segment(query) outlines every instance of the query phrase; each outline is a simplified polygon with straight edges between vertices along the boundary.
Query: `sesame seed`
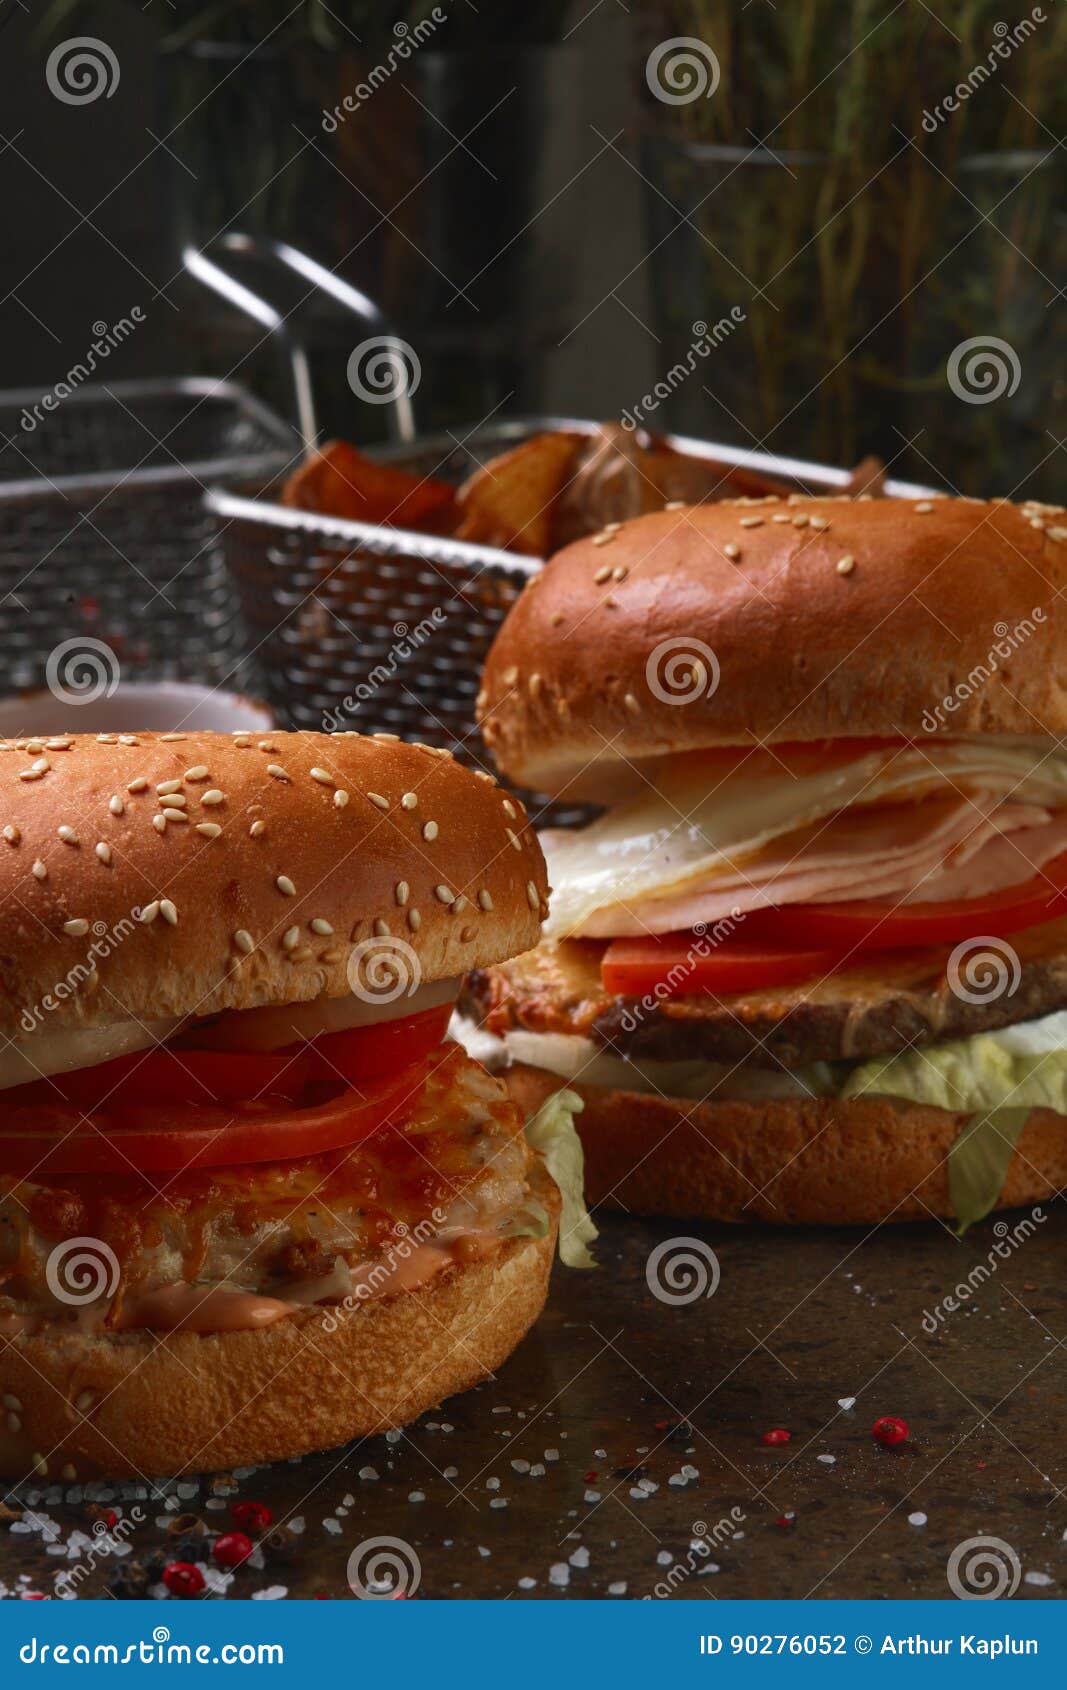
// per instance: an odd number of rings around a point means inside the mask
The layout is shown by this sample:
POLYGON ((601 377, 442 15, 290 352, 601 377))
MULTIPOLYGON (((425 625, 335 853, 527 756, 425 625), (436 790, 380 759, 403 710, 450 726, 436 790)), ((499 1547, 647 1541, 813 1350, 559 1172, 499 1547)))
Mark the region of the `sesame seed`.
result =
POLYGON ((3 836, 7 841, 13 845, 17 845, 21 837, 20 831, 16 824, 8 824, 3 829, 3 836))
POLYGON ((417 908, 413 908, 408 911, 407 920, 410 931, 418 931, 421 924, 421 915, 417 908))
POLYGON ((309 924, 310 930, 318 936, 331 936, 334 930, 331 924, 324 918, 313 918, 309 924))
POLYGON ((535 698, 539 696, 543 687, 543 676, 538 672, 533 672, 528 679, 528 689, 531 696, 535 698))
POLYGON ((46 748, 52 750, 63 750, 68 749, 72 746, 72 741, 70 737, 57 737, 46 740, 46 748))
POLYGON ((344 789, 337 789, 334 793, 334 803, 337 808, 345 808, 349 802, 350 795, 348 791, 344 789))
POLYGON ((479 905, 483 911, 492 911, 494 908, 493 900, 488 890, 483 888, 478 892, 478 901, 479 905))
POLYGON ((612 609, 617 608, 618 601, 616 600, 614 596, 609 595, 603 601, 605 608, 612 609))
POLYGON ((395 898, 398 905, 402 907, 407 904, 409 896, 409 884, 405 881, 401 881, 396 884, 395 891, 395 898))
POLYGON ((111 733, 101 733, 96 736, 98 743, 107 744, 113 744, 117 743, 117 736, 111 733))
POLYGON ((202 794, 200 802, 204 806, 215 806, 225 802, 225 795, 220 789, 209 789, 202 794))
POLYGON ((792 518, 792 525, 797 528, 802 528, 809 525, 810 521, 810 516, 804 513, 799 513, 792 518))
POLYGON ((175 905, 170 899, 162 899, 160 902, 160 912, 166 922, 170 925, 177 925, 178 919, 178 913, 175 905))
POLYGON ((47 878, 47 870, 46 866, 42 860, 36 859, 32 866, 32 873, 37 880, 42 881, 47 878))
POLYGON ((249 832, 249 837, 260 837, 265 831, 266 823, 261 819, 257 819, 250 825, 249 832))
POLYGON ((451 913, 456 914, 460 913, 468 907, 469 901, 465 895, 460 894, 455 900, 451 907, 451 913))
POLYGON ((617 566, 613 572, 613 579, 620 583, 626 580, 629 572, 627 566, 617 566))
POLYGON ((551 617, 550 620, 552 626, 561 626, 565 620, 565 614, 560 611, 555 611, 551 617))
POLYGON ((460 942, 465 944, 471 942, 475 935, 475 928, 470 925, 466 925, 461 931, 459 936, 460 942))
POLYGON ((624 703, 627 710, 634 714, 639 714, 641 708, 638 700, 633 693, 627 693, 624 697, 624 703))
POLYGON ((181 821, 189 820, 183 805, 179 805, 176 800, 176 795, 171 795, 165 799, 162 806, 164 814, 170 819, 181 821))
POLYGON ((216 838, 222 833, 221 825, 210 822, 196 824, 195 831, 207 838, 212 839, 216 838))
POLYGON ((606 565, 596 571, 594 575, 594 583, 598 585, 604 584, 611 578, 612 572, 611 566, 606 565))
POLYGON ((290 777, 282 766, 275 763, 267 764, 267 772, 273 777, 283 781, 289 781, 290 777))
POLYGON ((174 743, 184 741, 187 736, 183 733, 173 732, 161 736, 161 743, 174 743))
POLYGON ((105 842, 98 842, 95 847, 95 853, 98 859, 105 865, 110 865, 112 858, 112 854, 111 847, 105 842))
POLYGON ((197 781, 207 777, 209 772, 208 766, 204 764, 198 764, 187 770, 184 778, 187 780, 197 781))
POLYGON ((517 813, 514 805, 509 799, 505 798, 502 802, 502 806, 506 814, 515 819, 517 813))
POLYGON ((934 507, 932 501, 921 501, 913 507, 914 511, 919 514, 927 514, 933 511, 934 507))
POLYGON ((397 734, 382 731, 374 733, 371 737, 379 741, 398 742, 399 738, 397 734))
POLYGON ((772 515, 771 519, 772 523, 783 524, 789 523, 792 520, 787 512, 777 512, 772 515))
POLYGON ((79 842, 79 837, 75 829, 65 824, 61 824, 57 829, 57 835, 62 842, 76 846, 79 842))
POLYGON ((286 896, 294 896, 296 889, 292 880, 287 876, 283 874, 276 877, 275 883, 279 891, 286 896))
POLYGON ((19 779, 25 781, 34 781, 43 778, 43 771, 32 768, 19 772, 19 779))
POLYGON ((251 736, 246 733, 235 734, 233 741, 234 746, 238 748, 248 748, 251 744, 251 736))
POLYGON ((663 508, 668 511, 673 511, 685 508, 685 502, 682 500, 673 500, 666 503, 663 508))
POLYGON ((751 515, 740 518, 739 525, 743 528, 754 528, 763 525, 764 519, 760 516, 754 515, 751 515))
POLYGON ((140 793, 146 790, 148 785, 147 777, 138 777, 127 785, 127 791, 132 794, 140 793))
POLYGON ((167 818, 163 813, 158 813, 152 817, 152 824, 160 834, 164 833, 167 825, 167 818))
POLYGON ((519 672, 517 667, 513 666, 505 670, 502 675, 502 681, 507 686, 512 686, 517 682, 519 672))
POLYGON ((290 960, 295 963, 303 963, 312 959, 312 953, 311 948, 305 945, 289 953, 290 960))
POLYGON ((809 520, 809 526, 814 530, 821 532, 826 531, 830 525, 828 519, 822 516, 811 516, 809 520))
POLYGON ((283 935, 281 943, 284 950, 288 952, 295 950, 300 941, 300 932, 299 927, 294 925, 288 929, 283 935))
POLYGON ((375 919, 373 926, 373 934, 377 937, 383 937, 390 936, 390 929, 388 923, 381 917, 375 919))
POLYGON ((724 554, 730 559, 736 561, 740 556, 740 547, 734 542, 726 542, 723 547, 724 554))
POLYGON ((855 567, 855 557, 851 554, 846 554, 837 561, 836 569, 839 574, 844 576, 852 573, 855 567))
POLYGON ((430 820, 425 823, 422 829, 422 836, 424 840, 431 842, 437 838, 439 830, 438 825, 436 821, 430 820))
POLYGON ((409 791, 402 795, 401 806, 406 810, 414 810, 417 806, 418 801, 416 792, 409 791))
POLYGON ((527 889, 526 887, 528 901, 532 909, 537 910, 540 902, 538 891, 535 884, 532 880, 527 882, 527 889))
POLYGON ((333 786, 333 776, 326 770, 320 767, 312 767, 309 772, 312 779, 322 784, 333 786))
POLYGON ((182 784, 181 779, 171 779, 157 784, 155 789, 158 795, 163 796, 179 792, 182 784))
POLYGON ((387 799, 381 795, 374 792, 367 792, 366 796, 370 802, 383 811, 387 811, 389 807, 389 803, 387 799))
POLYGON ((1046 530, 1047 538, 1055 542, 1059 543, 1067 540, 1067 527, 1057 525, 1046 530))
POLYGON ((615 538, 615 531, 602 530, 592 536, 592 545, 599 547, 612 542, 615 538))
POLYGON ((514 831, 510 829, 505 829, 510 843, 516 851, 521 851, 521 843, 514 831))
POLYGON ((258 749, 265 751, 272 751, 276 750, 276 744, 271 740, 265 739, 258 742, 258 749))
POLYGON ((159 913, 160 908, 160 904, 158 900, 154 900, 141 908, 139 912, 139 918, 142 923, 148 924, 153 923, 159 913))
POLYGON ((124 812, 124 802, 120 795, 114 794, 109 800, 108 808, 111 814, 115 816, 121 816, 124 812))
POLYGON ((434 888, 434 894, 441 903, 450 904, 454 901, 455 895, 445 884, 440 884, 434 888))
POLYGON ((80 937, 88 933, 89 922, 81 917, 64 922, 63 927, 64 933, 71 936, 80 937))
POLYGON ((233 941, 238 950, 245 954, 251 953, 254 948, 254 941, 248 930, 240 929, 233 934, 233 941))

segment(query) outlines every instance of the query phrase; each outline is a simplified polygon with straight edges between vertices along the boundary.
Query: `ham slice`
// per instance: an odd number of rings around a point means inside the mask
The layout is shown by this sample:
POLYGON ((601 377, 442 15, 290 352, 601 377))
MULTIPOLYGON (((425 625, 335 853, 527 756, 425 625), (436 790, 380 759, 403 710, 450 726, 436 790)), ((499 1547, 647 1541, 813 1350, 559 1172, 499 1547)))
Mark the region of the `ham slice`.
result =
POLYGON ((577 931, 580 937, 601 938, 679 931, 767 906, 873 898, 923 902, 976 898, 1032 878, 1049 860, 1067 849, 1067 812, 987 797, 965 798, 953 793, 916 803, 851 808, 769 843, 752 859, 715 876, 713 886, 602 908, 577 931))

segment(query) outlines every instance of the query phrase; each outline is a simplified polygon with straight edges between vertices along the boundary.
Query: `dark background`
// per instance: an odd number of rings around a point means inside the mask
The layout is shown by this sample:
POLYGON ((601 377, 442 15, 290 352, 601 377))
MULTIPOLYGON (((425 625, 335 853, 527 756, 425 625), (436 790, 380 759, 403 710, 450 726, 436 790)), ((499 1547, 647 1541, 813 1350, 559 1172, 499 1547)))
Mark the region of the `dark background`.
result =
MULTIPOLYGON (((231 0, 209 10, 194 0, 86 7, 68 0, 6 0, 0 47, 0 167, 5 208, 0 310, 5 385, 53 383, 85 352, 94 322, 111 323, 139 305, 147 320, 107 364, 106 377, 229 371, 286 407, 275 351, 182 273, 181 245, 241 227, 290 239, 377 296, 421 359, 420 422, 469 424, 500 408, 618 416, 688 351, 699 325, 741 308, 745 324, 656 411, 652 423, 842 463, 875 449, 909 477, 972 492, 1058 496, 1066 367, 1064 331, 1067 19, 1058 6, 943 122, 923 119, 975 64, 985 63, 1003 26, 995 6, 817 0, 813 8, 735 7, 724 0, 461 6, 332 134, 322 118, 431 8, 352 1, 329 8, 231 0), (69 106, 48 92, 45 66, 55 44, 83 33, 105 38, 122 73, 111 97, 69 106), (673 105, 651 97, 645 64, 658 42, 693 36, 714 52, 720 77, 713 95, 673 105), (990 403, 962 403, 945 381, 952 348, 992 337, 1017 357, 1018 386, 990 403), (316 37, 310 18, 326 19, 330 40, 316 37)), ((353 325, 313 306, 309 333, 325 426, 363 440, 381 432, 383 415, 355 402, 344 378, 353 325)))

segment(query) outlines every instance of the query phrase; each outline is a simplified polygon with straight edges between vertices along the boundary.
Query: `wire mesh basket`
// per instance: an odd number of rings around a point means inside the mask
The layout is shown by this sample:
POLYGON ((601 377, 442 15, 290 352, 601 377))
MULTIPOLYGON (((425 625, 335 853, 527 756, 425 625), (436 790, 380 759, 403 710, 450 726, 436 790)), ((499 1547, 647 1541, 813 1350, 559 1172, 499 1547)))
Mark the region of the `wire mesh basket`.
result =
POLYGON ((298 445, 291 429, 235 383, 202 378, 87 385, 46 407, 39 390, 0 392, 0 653, 5 691, 34 689, 55 681, 48 664, 60 647, 100 654, 115 679, 246 683, 247 637, 238 596, 215 542, 215 522, 202 497, 208 484, 255 492, 265 487, 291 463, 298 445))

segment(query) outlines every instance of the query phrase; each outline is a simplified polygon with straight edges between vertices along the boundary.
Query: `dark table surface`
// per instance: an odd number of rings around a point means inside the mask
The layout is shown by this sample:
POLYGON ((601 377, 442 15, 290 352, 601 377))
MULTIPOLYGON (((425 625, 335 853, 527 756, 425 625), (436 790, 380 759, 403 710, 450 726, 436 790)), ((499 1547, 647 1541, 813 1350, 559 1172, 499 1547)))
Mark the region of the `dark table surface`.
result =
MULTIPOLYGON (((212 1535, 229 1527, 235 1500, 266 1501, 286 1530, 228 1582, 211 1573, 208 1594, 351 1598, 347 1569, 386 1585, 390 1556, 418 1597, 952 1597, 947 1566, 954 1550, 978 1536, 1000 1539, 990 1566, 1026 1599, 1067 1591, 1065 1213, 1057 1202, 1038 1220, 1015 1213, 973 1229, 961 1243, 936 1222, 873 1231, 737 1229, 615 1218, 604 1225, 595 1275, 556 1269, 550 1303, 539 1326, 493 1382, 426 1415, 412 1428, 322 1456, 234 1475, 149 1486, 23 1487, 6 1504, 24 1517, 0 1524, 0 1593, 54 1592, 59 1576, 77 1596, 101 1595, 140 1565, 157 1592, 161 1552, 171 1559, 178 1543, 210 1568, 212 1535), (649 1288, 649 1256, 658 1245, 688 1236, 713 1249, 720 1273, 715 1293, 668 1305, 649 1288), (895 1449, 876 1443, 870 1427, 883 1414, 906 1419, 910 1436, 895 1449), (766 1447, 761 1435, 777 1427, 791 1432, 790 1442, 766 1447), (113 1531, 94 1522, 93 1510, 116 1510, 113 1531), (197 1516, 177 1535, 166 1534, 178 1512, 197 1516)), ((715 1282, 710 1260, 688 1277, 674 1244, 651 1279, 678 1294, 715 1282)), ((965 1548, 959 1577, 980 1580, 991 1570, 965 1548)))

